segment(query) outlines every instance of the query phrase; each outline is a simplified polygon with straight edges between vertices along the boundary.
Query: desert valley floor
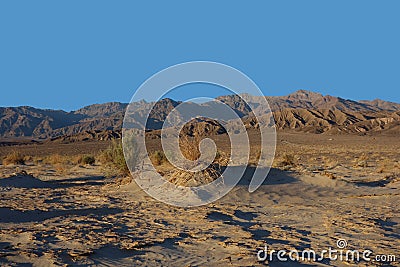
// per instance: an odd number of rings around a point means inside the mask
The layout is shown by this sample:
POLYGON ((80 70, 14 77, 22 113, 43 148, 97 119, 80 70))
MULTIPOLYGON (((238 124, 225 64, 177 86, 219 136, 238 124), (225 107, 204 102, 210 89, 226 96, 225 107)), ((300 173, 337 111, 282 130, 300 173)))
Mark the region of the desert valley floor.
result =
MULTIPOLYGON (((67 166, 62 169, 50 164, 39 164, 27 161, 25 165, 0 165, 0 266, 232 266, 400 266, 400 140, 398 136, 374 136, 279 133, 277 146, 276 161, 283 160, 290 154, 290 162, 275 165, 265 183, 254 194, 247 191, 248 179, 246 175, 231 192, 215 203, 195 208, 179 208, 158 202, 145 194, 135 183, 127 179, 106 178, 100 164, 67 166), (374 254, 396 255, 396 262, 351 262, 323 260, 319 262, 280 262, 276 258, 271 261, 258 262, 257 251, 267 245, 274 250, 313 249, 317 252, 335 246, 338 239, 347 240, 347 249, 372 250, 374 254)), ((60 144, 55 148, 32 144, 0 147, 2 157, 14 149, 33 156, 38 150, 45 154, 57 151, 73 154, 72 147, 81 149, 76 153, 89 153, 107 145, 106 143, 60 144)))

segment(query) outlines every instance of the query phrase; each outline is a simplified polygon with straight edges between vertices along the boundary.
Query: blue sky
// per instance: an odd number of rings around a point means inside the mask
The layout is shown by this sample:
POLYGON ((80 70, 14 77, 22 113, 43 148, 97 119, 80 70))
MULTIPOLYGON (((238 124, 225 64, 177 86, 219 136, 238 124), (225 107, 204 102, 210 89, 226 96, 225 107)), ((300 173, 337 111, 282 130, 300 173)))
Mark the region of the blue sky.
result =
POLYGON ((217 61, 237 68, 254 80, 266 95, 284 95, 299 89, 305 89, 356 100, 380 98, 400 103, 400 37, 399 33, 400 19, 400 1, 393 0, 381 1, 308 1, 140 1, 83 1, 10 1, 0 1, 0 106, 30 105, 35 107, 71 110, 90 104, 112 101, 128 102, 137 87, 153 74, 169 66, 187 61, 202 60, 217 61))

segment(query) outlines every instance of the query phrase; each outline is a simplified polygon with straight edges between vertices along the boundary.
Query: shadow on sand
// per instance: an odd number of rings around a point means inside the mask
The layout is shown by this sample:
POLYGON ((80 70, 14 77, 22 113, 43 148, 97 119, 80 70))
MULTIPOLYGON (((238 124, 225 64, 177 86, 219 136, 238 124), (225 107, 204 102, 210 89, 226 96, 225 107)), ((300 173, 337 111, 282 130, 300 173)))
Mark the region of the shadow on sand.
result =
POLYGON ((110 208, 106 206, 105 207, 95 208, 78 209, 60 210, 44 211, 38 210, 20 211, 9 208, 4 207, 0 208, 0 223, 17 223, 34 222, 38 222, 42 221, 56 217, 65 216, 90 216, 88 215, 102 216, 115 214, 123 212, 123 209, 115 208, 110 208))
MULTIPOLYGON (((262 185, 271 185, 286 184, 293 183, 297 181, 298 180, 289 175, 289 173, 275 168, 271 168, 266 178, 263 182, 262 185)), ((244 174, 238 184, 239 185, 249 185, 254 173, 257 167, 249 166, 246 169, 244 174)))
POLYGON ((47 188, 51 189, 64 188, 86 185, 103 185, 105 182, 103 176, 91 176, 85 177, 64 179, 49 181, 44 181, 38 178, 34 177, 30 175, 16 175, 18 176, 13 176, 6 178, 0 179, 0 187, 4 187, 25 188, 29 189, 36 188, 47 188))

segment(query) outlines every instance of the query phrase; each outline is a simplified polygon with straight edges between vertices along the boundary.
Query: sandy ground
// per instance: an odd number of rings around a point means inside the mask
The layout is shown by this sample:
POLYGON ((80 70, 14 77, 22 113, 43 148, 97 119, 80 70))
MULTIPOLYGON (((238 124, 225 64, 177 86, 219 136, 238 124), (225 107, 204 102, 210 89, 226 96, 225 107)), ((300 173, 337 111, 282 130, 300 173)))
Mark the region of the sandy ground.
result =
POLYGON ((103 176, 100 166, 74 166, 65 173, 59 174, 49 166, 1 166, 0 193, 0 266, 7 266, 231 266, 400 266, 400 192, 398 139, 385 138, 377 141, 371 137, 359 137, 347 140, 345 136, 339 140, 324 136, 307 140, 298 135, 280 136, 277 156, 290 152, 294 154, 295 162, 273 170, 263 185, 253 193, 248 193, 249 174, 227 196, 210 205, 194 208, 178 208, 158 202, 145 194, 135 183, 119 184, 103 176), (396 262, 359 262, 333 261, 325 257, 321 262, 280 262, 275 256, 272 261, 259 262, 256 253, 266 245, 272 250, 313 249, 318 253, 330 247, 336 248, 337 239, 346 239, 347 249, 372 250, 374 255, 396 255, 396 262), (22 170, 35 175, 26 175, 22 170))

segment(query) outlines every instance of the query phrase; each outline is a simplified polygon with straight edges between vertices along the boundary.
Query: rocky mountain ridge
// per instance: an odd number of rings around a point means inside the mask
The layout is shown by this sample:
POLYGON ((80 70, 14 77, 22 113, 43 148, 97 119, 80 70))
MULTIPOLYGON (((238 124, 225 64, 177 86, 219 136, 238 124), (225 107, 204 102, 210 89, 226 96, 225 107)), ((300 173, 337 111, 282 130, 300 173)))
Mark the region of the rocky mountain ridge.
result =
MULTIPOLYGON (((286 96, 266 97, 273 112, 278 130, 291 130, 318 133, 371 133, 375 132, 397 134, 400 130, 400 104, 377 99, 372 101, 354 101, 304 90, 300 90, 286 96)), ((90 138, 106 138, 99 132, 107 132, 106 136, 119 136, 119 134, 114 135, 109 132, 119 132, 122 127, 123 119, 128 103, 110 102, 108 103, 90 105, 75 111, 69 112, 59 110, 39 109, 27 106, 15 107, 0 107, 0 137, 7 138, 14 137, 51 138, 55 139, 65 136, 81 135, 85 133, 90 138)), ((166 98, 156 103, 150 114, 146 127, 150 129, 160 129, 164 120, 171 110, 182 102, 166 98)), ((229 95, 216 98, 228 105, 241 117, 249 116, 250 108, 237 96, 229 95)), ((140 121, 144 120, 143 116, 155 103, 140 101, 132 104, 134 122, 141 126, 140 121)), ((242 95, 248 103, 256 102, 259 96, 242 95)), ((196 110, 198 104, 188 103, 190 109, 196 110)), ((258 110, 262 113, 267 111, 258 110)))

